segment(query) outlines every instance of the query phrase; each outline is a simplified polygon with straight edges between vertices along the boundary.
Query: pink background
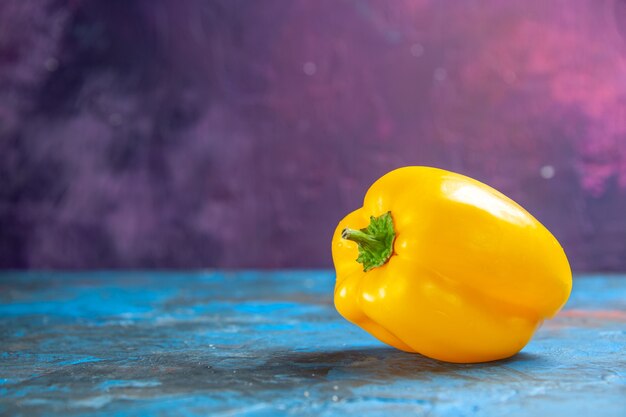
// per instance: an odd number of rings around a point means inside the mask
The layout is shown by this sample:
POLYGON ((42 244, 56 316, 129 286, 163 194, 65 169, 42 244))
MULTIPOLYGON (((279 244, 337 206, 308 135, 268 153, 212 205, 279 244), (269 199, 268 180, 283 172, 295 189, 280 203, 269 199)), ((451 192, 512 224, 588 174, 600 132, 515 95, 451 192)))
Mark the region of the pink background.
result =
POLYGON ((626 270, 626 0, 497 1, 359 0, 100 1, 7 0, 0 2, 0 266, 7 268, 79 268, 330 267, 330 237, 338 219, 358 206, 369 184, 387 171, 405 165, 432 165, 469 175, 494 186, 523 205, 559 237, 575 270, 626 270))

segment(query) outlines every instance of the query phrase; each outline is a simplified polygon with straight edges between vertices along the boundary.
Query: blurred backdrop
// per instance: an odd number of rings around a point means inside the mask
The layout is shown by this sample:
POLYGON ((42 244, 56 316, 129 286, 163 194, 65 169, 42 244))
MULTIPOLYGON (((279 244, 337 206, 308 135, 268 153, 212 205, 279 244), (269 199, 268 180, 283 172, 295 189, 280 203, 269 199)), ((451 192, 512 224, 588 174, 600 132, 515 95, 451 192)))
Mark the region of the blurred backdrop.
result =
POLYGON ((487 1, 383 0, 134 0, 4 0, 0 2, 0 268, 79 268, 330 267, 330 237, 339 218, 360 205, 367 186, 387 171, 405 165, 432 165, 469 175, 496 187, 522 204, 560 238, 575 270, 626 270, 626 0, 487 1))

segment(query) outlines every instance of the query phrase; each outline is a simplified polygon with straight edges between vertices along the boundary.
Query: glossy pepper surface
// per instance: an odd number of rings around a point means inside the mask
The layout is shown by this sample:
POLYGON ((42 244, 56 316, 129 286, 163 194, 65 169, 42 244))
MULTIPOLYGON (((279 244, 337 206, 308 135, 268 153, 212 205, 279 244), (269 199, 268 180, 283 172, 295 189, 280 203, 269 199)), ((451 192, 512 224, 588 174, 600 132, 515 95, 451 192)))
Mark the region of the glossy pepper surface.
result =
POLYGON ((463 363, 491 361, 510 357, 522 349, 545 319, 554 316, 568 300, 572 283, 570 265, 557 239, 538 221, 514 201, 487 185, 463 175, 431 167, 405 167, 390 172, 374 183, 366 194, 363 205, 340 221, 332 239, 332 253, 337 276, 334 299, 336 308, 343 317, 366 330, 380 340, 403 351, 419 353, 439 360, 463 363))

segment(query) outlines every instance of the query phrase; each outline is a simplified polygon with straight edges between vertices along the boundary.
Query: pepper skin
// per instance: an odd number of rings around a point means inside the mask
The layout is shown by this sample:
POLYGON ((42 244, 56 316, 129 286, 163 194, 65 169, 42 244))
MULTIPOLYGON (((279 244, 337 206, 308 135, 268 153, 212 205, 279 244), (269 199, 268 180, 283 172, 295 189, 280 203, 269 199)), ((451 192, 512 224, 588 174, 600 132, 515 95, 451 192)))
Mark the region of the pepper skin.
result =
POLYGON ((334 299, 338 312, 349 321, 361 327, 383 342, 407 352, 416 352, 438 360, 461 363, 487 362, 513 356, 525 346, 544 319, 553 317, 568 300, 572 284, 571 270, 564 251, 553 235, 538 221, 519 205, 495 189, 468 177, 440 169, 416 166, 397 169, 387 174, 374 183, 366 194, 363 206, 349 214, 338 224, 332 240, 332 253, 337 276, 334 299))

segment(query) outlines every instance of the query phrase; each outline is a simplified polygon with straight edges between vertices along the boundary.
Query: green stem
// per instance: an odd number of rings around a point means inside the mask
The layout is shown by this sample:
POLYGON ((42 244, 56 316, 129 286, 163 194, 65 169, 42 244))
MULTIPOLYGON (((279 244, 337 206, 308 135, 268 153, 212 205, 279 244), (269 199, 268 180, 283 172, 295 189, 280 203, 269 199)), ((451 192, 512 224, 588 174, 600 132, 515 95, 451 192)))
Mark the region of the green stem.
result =
POLYGON ((385 242, 381 240, 378 237, 362 231, 348 228, 345 228, 342 232, 342 238, 353 241, 360 245, 363 249, 372 252, 382 252, 385 248, 385 242))
POLYGON ((357 243, 359 254, 357 261, 363 265, 365 271, 381 266, 389 260, 393 253, 393 244, 395 237, 395 232, 391 213, 388 212, 378 217, 370 216, 370 223, 367 228, 358 230, 346 228, 342 231, 342 238, 357 243))

